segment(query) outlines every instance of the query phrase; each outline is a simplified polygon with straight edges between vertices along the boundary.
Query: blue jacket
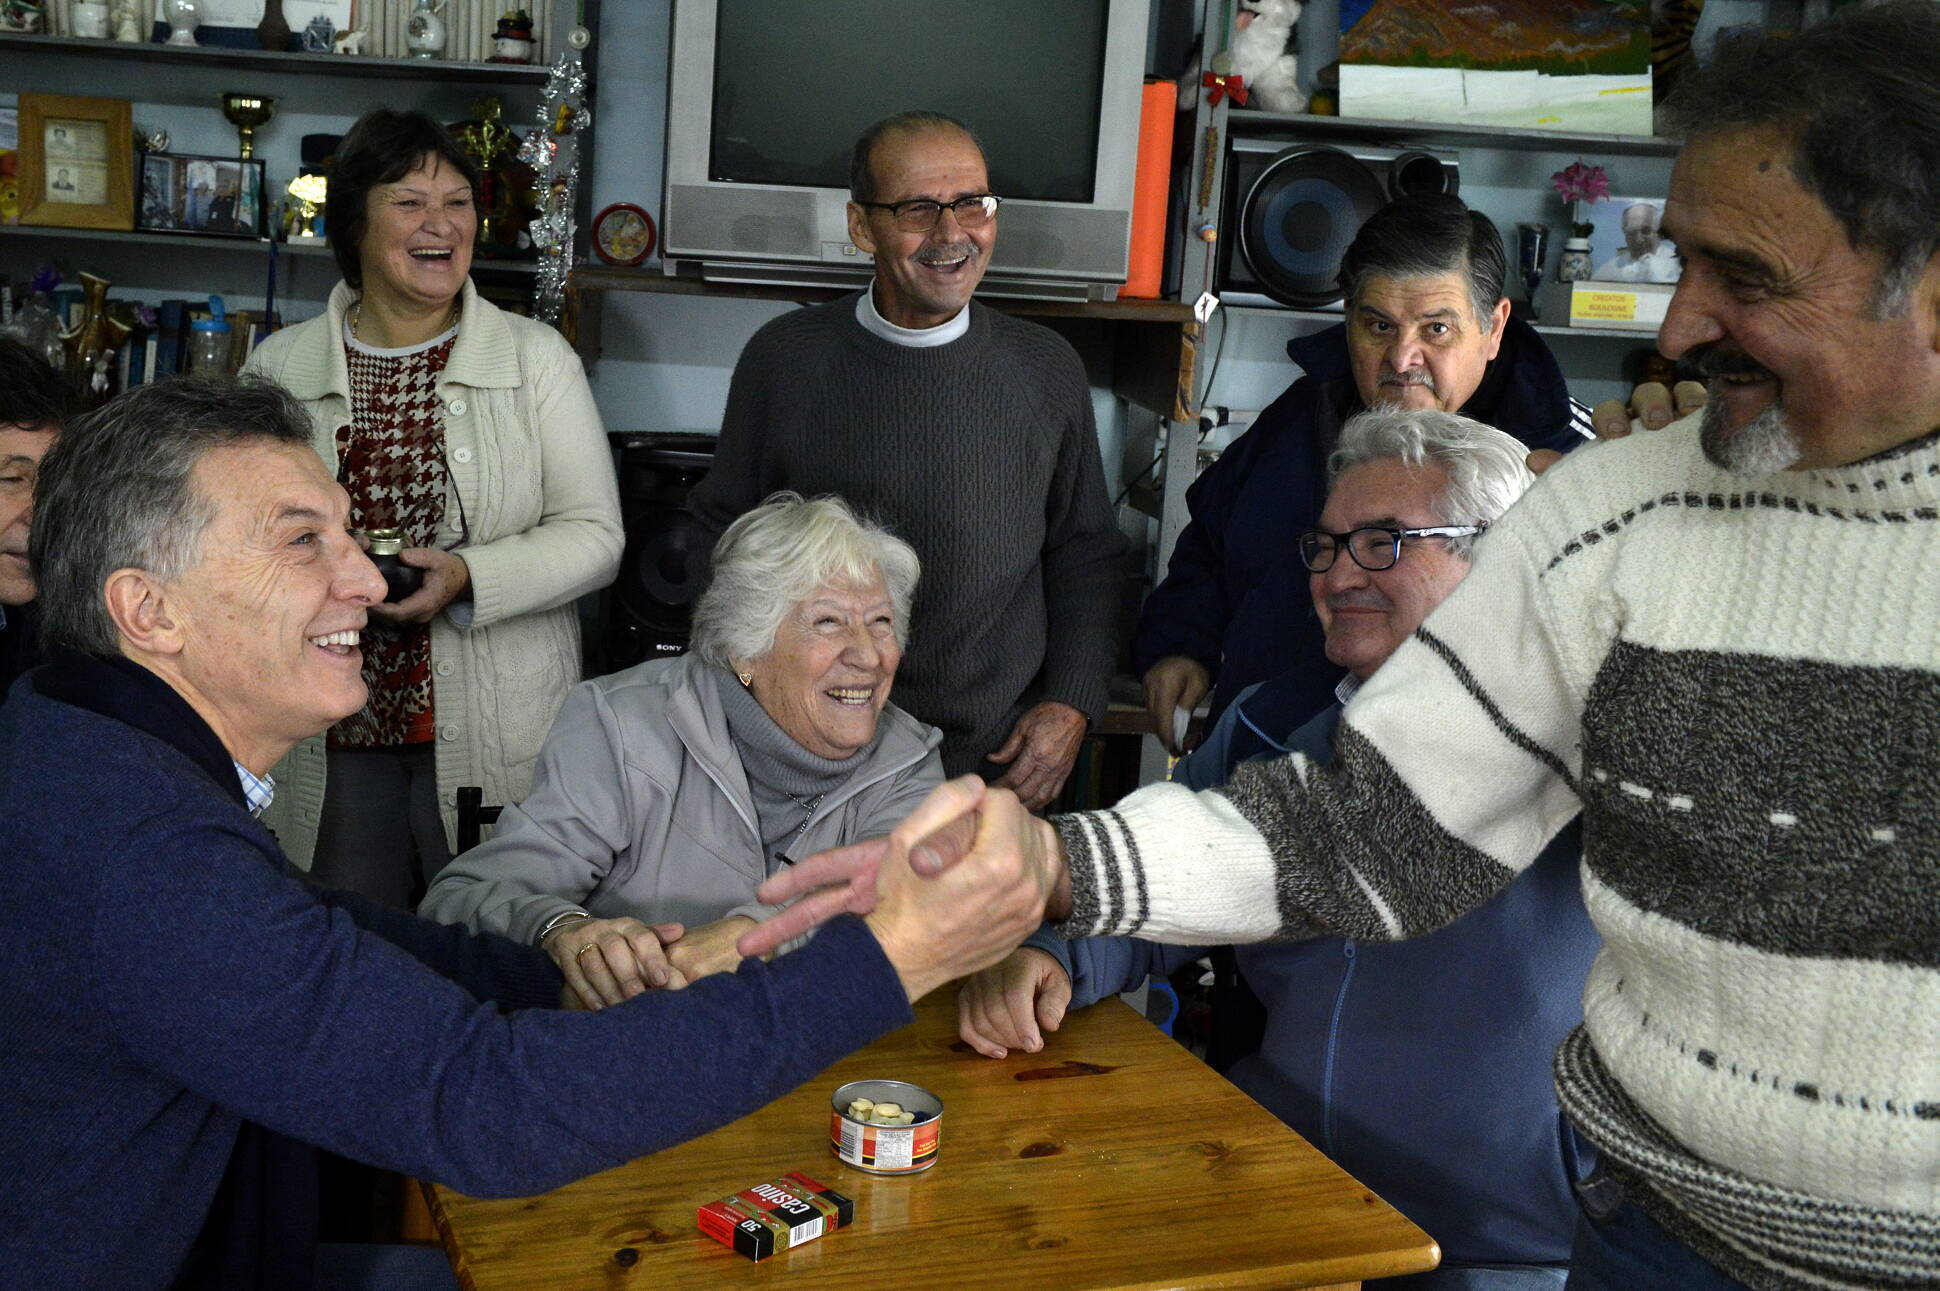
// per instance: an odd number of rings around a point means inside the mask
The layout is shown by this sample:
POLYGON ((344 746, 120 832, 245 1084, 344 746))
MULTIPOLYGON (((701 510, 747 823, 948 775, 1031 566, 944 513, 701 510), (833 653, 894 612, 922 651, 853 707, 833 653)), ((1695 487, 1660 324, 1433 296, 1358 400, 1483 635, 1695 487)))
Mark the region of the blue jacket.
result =
POLYGON ((0 716, 0 1150, 0 1283, 30 1287, 307 1286, 315 1267, 314 1146, 488 1197, 536 1193, 705 1132, 790 1090, 839 1056, 910 1020, 897 974, 859 920, 839 920, 798 953, 590 1014, 524 1006, 557 1003, 560 978, 540 951, 310 890, 243 805, 235 772, 214 732, 169 686, 133 663, 65 654, 17 682, 0 716))
MULTIPOLYGON (((1145 600, 1132 650, 1133 668, 1140 677, 1164 656, 1185 655, 1203 664, 1215 679, 1209 722, 1215 720, 1241 689, 1287 672, 1298 696, 1301 721, 1327 707, 1342 671, 1325 658, 1324 637, 1312 607, 1307 574, 1296 553, 1297 538, 1318 523, 1328 488, 1326 464, 1344 420, 1363 409, 1351 374, 1343 324, 1289 342, 1288 356, 1303 372, 1186 492, 1190 521, 1177 540, 1166 575, 1145 600)), ((1537 447, 1565 451, 1590 435, 1588 411, 1569 397, 1559 367, 1536 331, 1514 317, 1505 326, 1502 348, 1462 412, 1537 447)))
MULTIPOLYGON (((1577 1212, 1570 1185, 1579 1173, 1577 1141, 1560 1116, 1550 1074, 1553 1050, 1581 1016, 1581 991, 1599 941, 1582 905, 1579 883, 1580 829, 1572 822, 1528 870, 1482 907, 1432 934, 1400 943, 1365 943, 1333 939, 1236 947, 1238 967, 1267 1011, 1263 1046, 1228 1069, 1227 1077, 1436 1239, 1448 1265, 1566 1265, 1577 1212)), ((1204 952, 1125 938, 1059 940, 1042 931, 1027 943, 1060 956, 1073 973, 1073 1008, 1135 986, 1204 952)), ((1331 759, 1338 704, 1296 733, 1286 744, 1321 761, 1331 759)))

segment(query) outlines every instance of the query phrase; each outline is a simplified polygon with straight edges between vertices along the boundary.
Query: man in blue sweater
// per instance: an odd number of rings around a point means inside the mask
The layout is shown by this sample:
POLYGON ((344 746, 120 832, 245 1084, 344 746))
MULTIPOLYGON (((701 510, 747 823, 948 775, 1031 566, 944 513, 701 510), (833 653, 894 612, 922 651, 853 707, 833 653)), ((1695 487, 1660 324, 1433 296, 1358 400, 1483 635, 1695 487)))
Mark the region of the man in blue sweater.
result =
MULTIPOLYGON (((1264 1034, 1225 1074, 1433 1236, 1443 1248, 1443 1268, 1404 1282, 1413 1291, 1537 1291, 1564 1285, 1575 1219, 1576 1140, 1561 1119, 1549 1072, 1553 1047, 1579 1019, 1582 985, 1598 943, 1578 890, 1579 829, 1572 824, 1530 869, 1474 914, 1429 935, 1405 942, 1369 943, 1336 939, 1239 947, 1237 965, 1265 1009, 1264 1034)), ((1290 717, 1285 682, 1266 682, 1241 693, 1204 744, 1174 774, 1195 790, 1222 783, 1239 760, 1294 751, 1328 762, 1343 703, 1467 574, 1469 546, 1528 486, 1524 444, 1503 433, 1439 410, 1381 410, 1349 419, 1329 464, 1333 484, 1318 525, 1298 543, 1330 661, 1348 671, 1337 704, 1307 724, 1290 717)), ((1035 1049, 1066 1011, 1171 972, 1204 952, 1127 938, 1062 940, 1046 930, 1000 965, 974 977, 959 996, 963 1039, 990 1056, 1035 1049)))
POLYGON ((317 1279, 316 1147, 482 1195, 534 1194, 704 1132, 791 1090, 839 1056, 910 1020, 910 1000, 1003 954, 1035 926, 1046 888, 1017 867, 978 875, 946 896, 895 871, 885 912, 837 921, 799 952, 588 1014, 557 1009, 563 980, 542 952, 308 888, 255 817, 274 791, 267 772, 289 747, 363 705, 358 635, 385 584, 346 529, 348 501, 311 448, 303 410, 269 383, 188 379, 137 388, 71 427, 42 466, 32 546, 50 662, 23 677, 0 718, 0 1175, 0 1282, 28 1287, 312 1287, 317 1279))
POLYGON ((1346 322, 1290 342, 1287 353, 1302 374, 1187 491, 1190 522, 1179 536, 1166 575, 1145 601, 1131 653, 1158 736, 1176 754, 1174 711, 1192 710, 1211 688, 1210 720, 1215 721, 1241 689, 1285 673, 1287 693, 1303 721, 1326 707, 1342 670, 1328 662, 1293 545, 1313 525, 1328 492, 1325 465, 1344 421, 1358 411, 1383 404, 1459 412, 1510 434, 1532 449, 1565 450, 1591 436, 1589 410, 1569 396, 1556 361, 1534 329, 1509 314, 1504 246, 1492 221, 1452 195, 1406 197, 1380 210, 1362 226, 1342 259, 1346 322))

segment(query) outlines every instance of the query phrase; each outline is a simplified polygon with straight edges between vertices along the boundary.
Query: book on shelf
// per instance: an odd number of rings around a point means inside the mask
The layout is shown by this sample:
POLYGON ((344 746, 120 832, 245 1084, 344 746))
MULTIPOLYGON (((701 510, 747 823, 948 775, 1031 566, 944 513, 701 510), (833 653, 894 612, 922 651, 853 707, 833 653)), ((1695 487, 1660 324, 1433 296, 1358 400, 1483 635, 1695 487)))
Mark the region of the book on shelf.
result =
POLYGON ((1569 325, 1573 327, 1587 327, 1656 332, 1664 321, 1675 284, 1586 281, 1571 282, 1569 325))

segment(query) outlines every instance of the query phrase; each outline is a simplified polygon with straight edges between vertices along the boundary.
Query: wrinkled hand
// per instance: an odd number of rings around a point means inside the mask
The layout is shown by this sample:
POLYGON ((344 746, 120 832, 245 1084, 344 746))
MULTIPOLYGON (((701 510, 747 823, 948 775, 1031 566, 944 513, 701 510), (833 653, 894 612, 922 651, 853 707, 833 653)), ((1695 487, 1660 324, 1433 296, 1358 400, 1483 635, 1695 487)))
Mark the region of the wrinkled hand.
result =
MULTIPOLYGON (((1705 387, 1700 381, 1678 381, 1672 391, 1659 382, 1644 382, 1633 390, 1628 403, 1617 399, 1603 400, 1591 410, 1592 425, 1599 440, 1625 437, 1637 429, 1660 429, 1703 407, 1709 398, 1705 387)), ((1526 458, 1530 471, 1539 475, 1561 458, 1562 454, 1549 450, 1534 450, 1526 458)))
POLYGON ((1174 712, 1181 707, 1191 712, 1211 689, 1211 677, 1205 666, 1188 656, 1174 655, 1161 659, 1146 672, 1143 681, 1147 710, 1158 738, 1167 751, 1175 756, 1183 756, 1188 746, 1174 739, 1174 712))
POLYGON ((1022 714, 1003 746, 987 757, 989 761, 1011 766, 994 784, 1013 791, 1028 809, 1034 811, 1048 804, 1060 792, 1074 764, 1089 723, 1083 712, 1059 701, 1043 701, 1022 714))
POLYGON ((470 586, 469 568, 461 556, 434 548, 404 548, 398 555, 402 563, 425 571, 421 587, 401 602, 372 604, 369 608, 370 615, 392 623, 427 623, 470 586))
POLYGON ((680 939, 684 930, 680 923, 665 923, 648 926, 633 918, 584 920, 566 925, 547 938, 542 946, 566 978, 567 988, 585 1008, 593 1010, 620 1002, 651 988, 677 988, 686 982, 668 960, 664 946, 680 939))
MULTIPOLYGON (((774 874, 757 889, 757 899, 767 904, 786 906, 740 938, 737 948, 743 957, 772 955, 784 943, 843 913, 866 915, 877 907, 877 875, 891 843, 888 836, 819 852, 774 874)), ((940 826, 911 849, 906 863, 919 875, 936 875, 966 856, 975 837, 976 818, 966 815, 940 826)), ((980 779, 966 776, 964 785, 975 779, 978 791, 984 788, 980 779)))
POLYGON ((1029 814, 1015 795, 970 776, 939 785, 873 852, 849 849, 813 856, 768 881, 757 895, 771 903, 803 890, 810 893, 740 940, 743 954, 761 953, 840 912, 874 904, 865 918, 912 1001, 947 982, 1000 960, 1037 926, 1049 904, 1060 916, 1069 908, 1069 885, 1055 832, 1048 823, 1029 814), (924 866, 945 865, 933 878, 919 875, 910 864, 912 853, 925 853, 924 866), (965 821, 974 829, 968 850, 953 864, 951 854, 960 848, 965 821), (826 891, 808 891, 827 881, 834 885, 826 891), (949 825, 957 830, 935 837, 949 825))
POLYGON ((731 916, 689 931, 666 947, 667 959, 685 985, 715 973, 735 971, 743 957, 736 948, 738 938, 756 926, 755 920, 746 916, 731 916))
POLYGON ((1042 1049, 1042 1031, 1056 1031, 1067 1009, 1072 995, 1070 979, 1054 956, 1028 945, 1013 952, 1001 962, 968 978, 958 992, 959 1032, 961 1039, 989 1058, 1004 1059, 1012 1049, 1034 1053, 1042 1049))

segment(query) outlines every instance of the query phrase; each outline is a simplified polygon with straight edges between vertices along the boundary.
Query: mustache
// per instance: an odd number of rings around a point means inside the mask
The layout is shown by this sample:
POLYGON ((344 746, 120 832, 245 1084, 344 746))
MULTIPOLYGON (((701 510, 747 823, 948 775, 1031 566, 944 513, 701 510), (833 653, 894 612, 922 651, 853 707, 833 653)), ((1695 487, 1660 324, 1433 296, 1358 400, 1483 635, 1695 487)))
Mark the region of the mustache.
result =
POLYGON ((1706 380, 1728 377, 1745 377, 1777 380, 1776 375, 1741 350, 1734 348, 1725 348, 1721 342, 1713 342, 1691 357, 1706 380))
MULTIPOLYGON (((1335 611, 1346 609, 1365 609, 1385 612, 1393 608, 1389 599, 1373 588, 1358 588, 1332 594, 1326 598, 1329 609, 1335 611)), ((1336 559, 1344 559, 1343 554, 1336 559)))
POLYGON ((928 265, 952 261, 960 259, 974 260, 979 253, 979 249, 975 243, 966 240, 962 242, 938 245, 927 245, 918 250, 912 258, 918 263, 928 265))
POLYGON ((1389 371, 1383 374, 1377 384, 1384 386, 1423 386, 1432 390, 1436 387, 1432 374, 1425 369, 1412 369, 1404 372, 1389 371))

